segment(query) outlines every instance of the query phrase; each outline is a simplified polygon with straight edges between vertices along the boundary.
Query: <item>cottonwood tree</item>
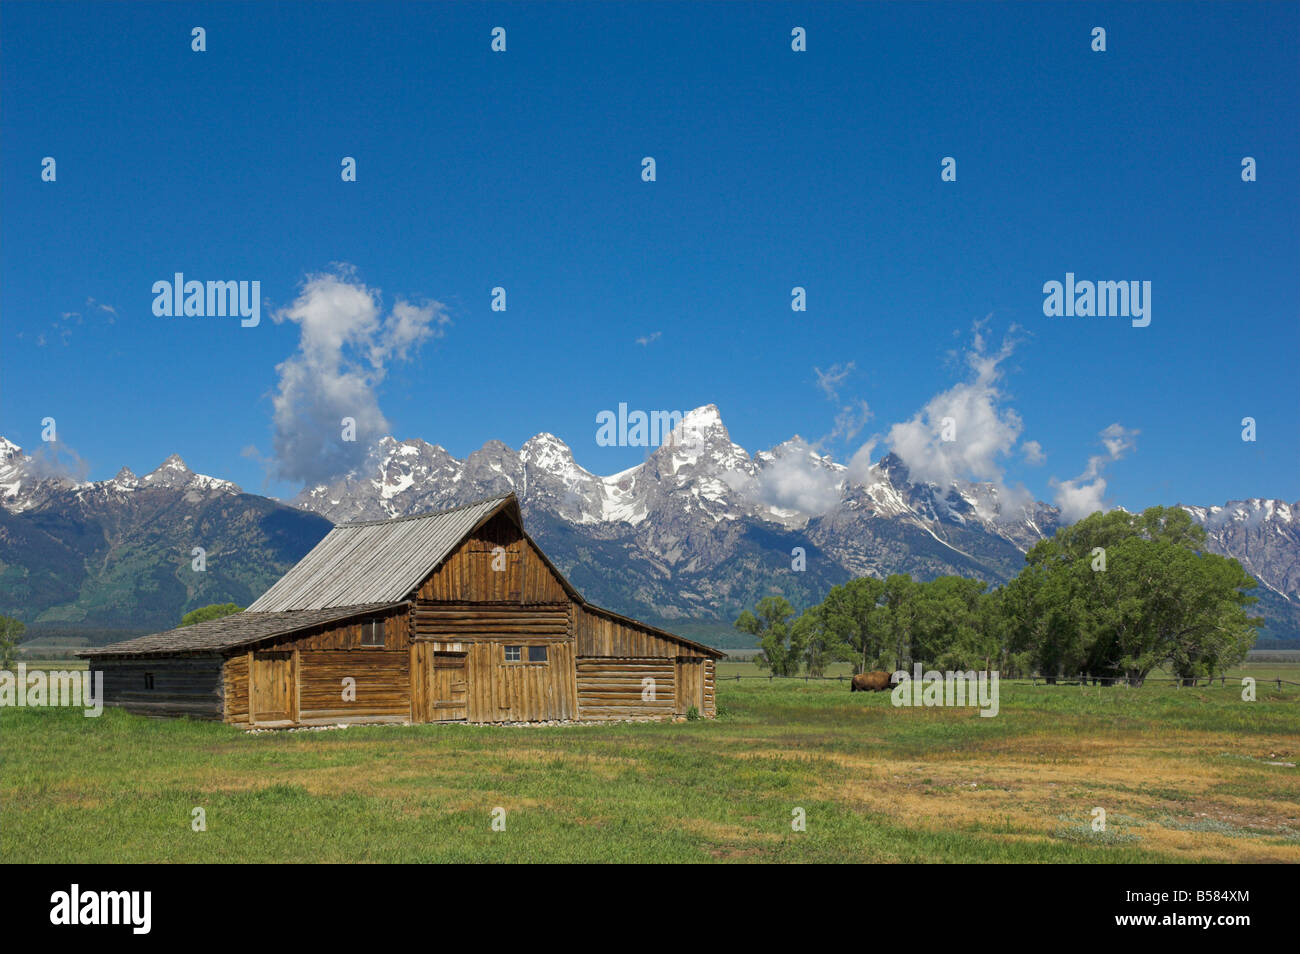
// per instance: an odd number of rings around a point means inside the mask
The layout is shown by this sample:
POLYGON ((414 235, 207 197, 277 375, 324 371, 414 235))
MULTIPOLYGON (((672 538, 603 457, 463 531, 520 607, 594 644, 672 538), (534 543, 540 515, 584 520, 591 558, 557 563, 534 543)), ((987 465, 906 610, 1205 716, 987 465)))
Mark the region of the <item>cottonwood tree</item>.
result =
POLYGON ((1122 676, 1139 685, 1155 667, 1168 663, 1184 680, 1221 671, 1240 660, 1253 641, 1260 622, 1245 613, 1255 599, 1247 593, 1256 583, 1235 560, 1204 552, 1205 531, 1181 508, 1154 507, 1135 515, 1126 512, 1096 513, 1031 548, 1025 570, 1006 587, 1001 601, 1009 648, 1031 653, 1040 670, 1051 682, 1060 674, 1085 673, 1102 679, 1122 676), (1095 555, 1104 549, 1104 570, 1095 555))
POLYGON ((1108 571, 1099 577, 1091 624, 1096 630, 1090 672, 1120 671, 1131 681, 1141 683, 1155 667, 1167 664, 1186 685, 1198 678, 1217 675, 1241 661, 1254 643, 1261 620, 1247 615, 1247 608, 1257 600, 1247 592, 1257 585, 1236 560, 1209 553, 1199 553, 1165 541, 1136 538, 1119 543, 1108 553, 1108 571))
POLYGON ((795 620, 791 632, 791 649, 796 658, 796 665, 801 662, 809 676, 822 677, 831 662, 845 658, 851 654, 837 633, 828 624, 828 616, 824 604, 808 609, 795 620))
POLYGON ((880 667, 888 652, 887 615, 880 603, 885 591, 885 581, 864 576, 833 587, 818 609, 831 642, 842 658, 852 660, 854 674, 880 667))
POLYGON ((886 578, 882 595, 884 611, 883 616, 888 649, 892 653, 895 670, 905 669, 912 654, 912 633, 918 584, 908 574, 893 574, 886 578))
POLYGON ((981 601, 987 586, 983 581, 948 575, 915 586, 913 593, 912 644, 912 659, 939 669, 990 669, 993 661, 1000 656, 1000 648, 995 641, 990 643, 982 626, 981 601))
POLYGON ((791 619, 796 612, 783 596, 768 596, 760 600, 754 611, 744 610, 735 622, 735 628, 756 638, 760 646, 760 652, 754 661, 760 666, 767 669, 777 676, 792 676, 798 673, 799 661, 798 647, 791 645, 792 630, 791 619))

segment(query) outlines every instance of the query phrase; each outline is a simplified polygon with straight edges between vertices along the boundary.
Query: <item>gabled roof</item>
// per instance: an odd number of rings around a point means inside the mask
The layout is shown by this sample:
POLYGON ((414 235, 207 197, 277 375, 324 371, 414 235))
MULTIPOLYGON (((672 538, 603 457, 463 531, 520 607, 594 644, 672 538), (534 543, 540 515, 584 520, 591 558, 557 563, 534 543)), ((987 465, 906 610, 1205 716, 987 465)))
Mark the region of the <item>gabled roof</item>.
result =
POLYGON ((83 657, 114 655, 169 655, 179 653, 215 653, 276 636, 285 635, 315 626, 390 609, 404 604, 398 603, 374 603, 327 609, 268 612, 244 611, 233 615, 105 646, 80 651, 76 655, 83 657))
POLYGON ((274 612, 305 609, 320 609, 370 603, 388 603, 403 600, 450 555, 466 536, 502 509, 510 509, 519 523, 518 504, 513 494, 505 494, 432 514, 336 526, 297 564, 249 607, 249 612, 274 612))

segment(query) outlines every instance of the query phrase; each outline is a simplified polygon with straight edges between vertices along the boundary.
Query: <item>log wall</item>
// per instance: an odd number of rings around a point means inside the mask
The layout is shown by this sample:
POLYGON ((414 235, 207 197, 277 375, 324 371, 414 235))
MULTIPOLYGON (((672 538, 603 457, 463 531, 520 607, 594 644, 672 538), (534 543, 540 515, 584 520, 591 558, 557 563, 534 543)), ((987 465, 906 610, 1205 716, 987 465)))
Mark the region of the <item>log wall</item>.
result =
POLYGON ((410 674, 408 653, 358 649, 350 651, 304 651, 299 653, 299 722, 304 725, 361 722, 409 721, 410 715, 410 674), (344 681, 347 677, 356 681, 349 700, 344 698, 344 681))
POLYGON ((577 660, 577 680, 580 718, 587 720, 602 720, 639 717, 671 718, 674 714, 676 697, 676 665, 674 659, 658 658, 644 658, 640 659, 583 657, 577 660))
POLYGON ((570 638, 570 607, 568 602, 511 606, 494 605, 484 606, 467 603, 442 604, 417 599, 413 609, 413 637, 417 639, 517 639, 523 637, 570 638))
POLYGON ((217 656, 173 656, 162 658, 135 657, 118 659, 101 657, 92 658, 89 664, 90 671, 103 671, 103 691, 106 705, 118 706, 128 711, 145 715, 174 716, 186 715, 202 719, 222 719, 225 688, 222 676, 222 659, 217 656), (153 676, 153 689, 146 688, 146 673, 153 676))
POLYGON ((708 657, 703 664, 705 668, 704 677, 704 704, 702 714, 710 719, 716 717, 716 661, 708 657))
POLYGON ((318 627, 300 634, 259 644, 259 649, 297 649, 303 651, 352 651, 356 650, 373 651, 381 647, 362 646, 362 623, 382 616, 385 620, 385 644, 382 648, 387 651, 405 653, 409 645, 409 628, 410 614, 404 605, 401 609, 390 610, 385 614, 377 614, 318 627))
MULTIPOLYGON (((388 612, 316 627, 303 632, 257 643, 257 652, 287 652, 293 654, 292 678, 293 724, 306 725, 407 721, 411 715, 410 690, 410 615, 405 606, 388 612), (362 647, 362 623, 381 615, 385 618, 384 647, 362 647), (355 680, 355 697, 345 701, 343 679, 349 677, 355 680)), ((251 664, 253 649, 236 649, 226 658, 222 679, 226 701, 224 721, 249 725, 250 672, 257 671, 251 664)))

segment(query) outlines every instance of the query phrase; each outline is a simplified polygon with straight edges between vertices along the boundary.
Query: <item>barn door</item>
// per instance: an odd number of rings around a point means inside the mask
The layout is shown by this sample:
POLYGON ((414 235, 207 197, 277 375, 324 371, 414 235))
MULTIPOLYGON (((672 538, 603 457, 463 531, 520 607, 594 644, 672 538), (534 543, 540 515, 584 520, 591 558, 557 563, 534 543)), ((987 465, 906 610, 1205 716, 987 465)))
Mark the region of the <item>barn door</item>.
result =
POLYGON ((452 653, 438 652, 433 654, 431 686, 431 721, 465 721, 468 714, 468 692, 467 655, 463 653, 452 653))
POLYGON ((677 715, 686 715, 691 706, 695 706, 702 716, 704 709, 704 680, 702 659, 698 658, 678 657, 676 669, 676 703, 675 710, 677 715))
POLYGON ((250 701, 253 723, 290 722, 294 720, 293 706, 295 693, 292 652, 254 652, 250 673, 251 681, 250 701))

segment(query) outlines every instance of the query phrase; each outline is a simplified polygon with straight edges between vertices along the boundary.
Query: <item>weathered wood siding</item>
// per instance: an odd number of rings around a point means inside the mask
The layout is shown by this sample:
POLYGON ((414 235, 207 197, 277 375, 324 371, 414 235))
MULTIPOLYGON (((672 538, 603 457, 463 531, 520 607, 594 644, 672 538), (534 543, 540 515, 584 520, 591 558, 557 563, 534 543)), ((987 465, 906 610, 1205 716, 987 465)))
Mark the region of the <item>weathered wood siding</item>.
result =
POLYGON ((697 713, 702 715, 704 711, 704 662, 701 658, 679 657, 676 661, 676 714, 684 716, 688 714, 693 706, 697 713))
POLYGON ((530 604, 567 602, 568 595, 560 580, 544 562, 539 552, 505 513, 496 516, 464 541, 418 589, 417 596, 420 600, 450 602, 494 602, 530 604), (497 560, 503 569, 493 569, 494 551, 498 546, 505 551, 497 560))
POLYGON ((574 677, 574 660, 572 644, 567 641, 528 640, 522 643, 524 647, 541 645, 547 648, 546 663, 506 662, 504 655, 505 644, 478 643, 470 654, 470 718, 474 720, 475 704, 475 676, 480 686, 491 682, 490 697, 480 689, 478 701, 480 721, 492 721, 492 711, 497 720, 520 721, 562 720, 575 718, 577 714, 574 677), (491 673, 491 680, 480 678, 488 669, 491 673))
POLYGON ((433 712, 431 695, 433 688, 431 674, 434 653, 433 644, 427 641, 412 641, 409 652, 410 717, 412 722, 421 723, 435 721, 433 712))
POLYGON ((297 719, 297 655, 294 651, 258 650, 251 654, 251 666, 250 693, 252 720, 255 724, 294 724, 297 719))
MULTIPOLYGON (((461 601, 437 602, 422 596, 431 589, 424 587, 412 610, 412 719, 418 722, 458 717, 460 711, 444 704, 437 712, 436 685, 432 672, 435 652, 465 653, 467 692, 465 719, 476 722, 565 720, 577 718, 577 692, 574 668, 571 606, 565 593, 546 584, 536 589, 523 588, 531 595, 558 596, 559 601, 475 604, 461 601), (529 646, 546 646, 547 662, 506 662, 505 646, 520 646, 525 657, 529 646)), ((485 571, 501 578, 507 571, 485 571)), ((525 540, 523 553, 531 552, 525 540)))
POLYGON ((306 725, 330 723, 407 721, 410 717, 410 672, 408 651, 396 652, 374 649, 359 649, 348 651, 304 651, 300 653, 299 722, 306 725), (348 699, 344 698, 346 679, 356 680, 348 699))
POLYGON ((587 720, 602 720, 641 717, 671 718, 676 709, 675 660, 658 657, 636 659, 583 657, 577 660, 577 680, 580 718, 587 720))
POLYGON ((89 669, 104 673, 103 692, 106 705, 117 706, 134 713, 163 716, 186 715, 203 719, 222 719, 224 688, 221 660, 220 656, 171 656, 160 658, 133 657, 129 658, 96 657, 90 660, 89 669), (147 688, 146 675, 152 676, 153 689, 147 688))
POLYGON ((573 643, 566 639, 515 637, 474 642, 463 640, 419 640, 411 656, 420 673, 414 681, 421 693, 412 706, 413 718, 424 722, 438 717, 431 708, 432 670, 433 653, 439 652, 467 654, 467 719, 471 722, 532 721, 567 720, 577 718, 577 690, 574 674, 573 643), (526 662, 527 649, 531 646, 546 646, 547 662, 526 662), (523 646, 524 662, 506 662, 504 650, 507 645, 523 646))
POLYGON ((416 601, 413 612, 413 636, 418 639, 516 639, 522 637, 568 638, 570 634, 569 603, 513 606, 505 605, 480 606, 466 603, 442 604, 416 601))
POLYGON ((247 723, 249 704, 249 657, 246 652, 225 658, 223 672, 225 707, 225 721, 233 723, 247 723))
POLYGON ((330 625, 264 644, 259 644, 259 648, 296 649, 303 651, 353 651, 358 650, 370 652, 381 647, 362 646, 362 624, 366 620, 383 616, 385 620, 385 643, 383 651, 406 653, 409 645, 409 612, 405 608, 384 614, 377 614, 330 625))
POLYGON ((658 635, 644 628, 603 613, 590 607, 574 604, 574 622, 579 657, 596 656, 635 658, 661 657, 674 658, 681 656, 707 658, 704 653, 678 642, 658 635))
MULTIPOLYGON (((407 721, 411 714, 410 663, 410 614, 403 608, 328 625, 257 644, 256 654, 291 653, 290 722, 300 725, 407 721), (384 647, 362 646, 362 623, 380 616, 385 620, 384 647), (344 699, 344 678, 355 679, 354 697, 344 699)), ((237 649, 225 660, 224 681, 226 699, 225 721, 250 725, 249 700, 253 681, 260 671, 264 676, 270 671, 251 663, 255 657, 253 649, 237 649)))

